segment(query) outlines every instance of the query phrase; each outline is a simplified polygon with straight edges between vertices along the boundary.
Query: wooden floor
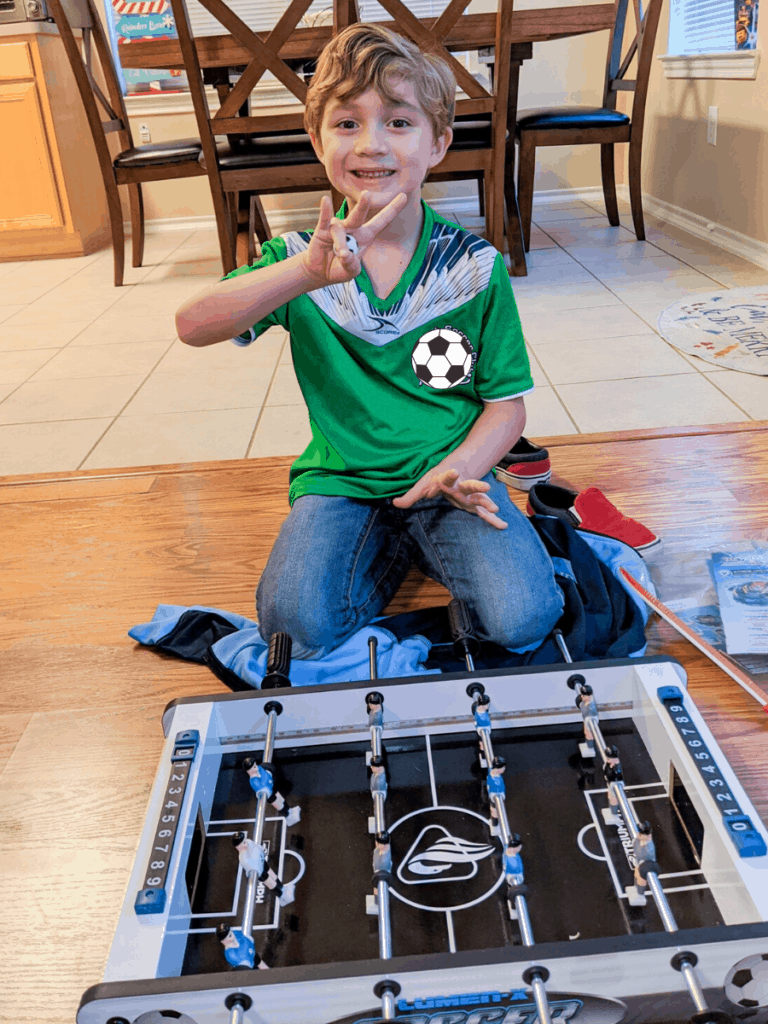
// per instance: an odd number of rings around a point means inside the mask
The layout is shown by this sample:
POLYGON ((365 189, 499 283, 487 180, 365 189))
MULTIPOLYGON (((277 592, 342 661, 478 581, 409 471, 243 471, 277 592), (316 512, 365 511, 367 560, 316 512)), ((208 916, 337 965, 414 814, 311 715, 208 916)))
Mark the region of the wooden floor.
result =
MULTIPOLYGON (((150 619, 158 603, 211 605, 254 617, 254 589, 287 508, 288 458, 0 479, 0 534, 3 538, 0 633, 0 772, 0 936, 3 944, 0 1021, 16 1024, 72 1024, 82 990, 101 980, 162 746, 160 715, 165 704, 174 697, 225 692, 207 669, 160 656, 133 643, 126 630, 150 619)), ((726 541, 764 534, 768 501, 768 422, 712 428, 544 439, 558 476, 580 487, 597 485, 623 510, 663 534, 666 550, 713 550, 726 541)), ((650 651, 674 654, 687 668, 692 694, 764 820, 768 819, 768 717, 740 688, 658 620, 649 627, 650 651)), ((448 601, 446 591, 414 574, 406 582, 391 611, 448 601)), ((512 497, 523 507, 526 497, 515 490, 512 497)))

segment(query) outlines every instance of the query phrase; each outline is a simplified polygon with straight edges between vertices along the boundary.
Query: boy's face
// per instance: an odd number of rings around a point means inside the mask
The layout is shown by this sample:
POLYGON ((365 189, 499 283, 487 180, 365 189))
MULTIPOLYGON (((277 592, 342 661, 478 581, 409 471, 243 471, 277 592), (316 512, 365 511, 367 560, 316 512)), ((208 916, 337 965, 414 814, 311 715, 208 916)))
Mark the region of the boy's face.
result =
POLYGON ((441 161, 453 135, 449 128, 439 140, 434 139, 431 123, 418 101, 411 83, 401 80, 391 86, 398 101, 394 106, 372 89, 343 102, 331 96, 324 109, 319 138, 312 136, 312 142, 331 182, 354 206, 364 191, 369 193, 372 214, 381 209, 402 192, 416 203, 420 198, 421 186, 429 170, 441 161))

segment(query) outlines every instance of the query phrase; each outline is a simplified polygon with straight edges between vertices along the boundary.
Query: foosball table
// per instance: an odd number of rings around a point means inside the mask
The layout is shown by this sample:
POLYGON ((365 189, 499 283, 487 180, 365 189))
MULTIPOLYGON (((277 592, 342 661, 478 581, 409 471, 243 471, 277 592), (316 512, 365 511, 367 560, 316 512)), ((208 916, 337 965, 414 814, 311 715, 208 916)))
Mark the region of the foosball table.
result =
POLYGON ((661 657, 521 669, 475 670, 467 647, 467 672, 379 680, 372 648, 370 681, 295 688, 288 686, 285 652, 275 651, 264 690, 174 700, 162 716, 166 741, 103 982, 84 992, 77 1024, 341 1024, 394 1020, 418 1024, 689 1022, 768 1021, 768 834, 688 693, 681 664, 661 657))

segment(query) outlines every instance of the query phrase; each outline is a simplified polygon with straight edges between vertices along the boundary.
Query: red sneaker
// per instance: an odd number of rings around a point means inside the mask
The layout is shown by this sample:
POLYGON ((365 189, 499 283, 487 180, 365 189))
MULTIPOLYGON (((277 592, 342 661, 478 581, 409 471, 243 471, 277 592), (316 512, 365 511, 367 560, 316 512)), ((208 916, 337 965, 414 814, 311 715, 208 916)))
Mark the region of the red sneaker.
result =
POLYGON ((518 490, 528 491, 536 483, 545 483, 551 478, 551 466, 547 449, 534 444, 522 436, 507 454, 503 457, 495 468, 497 477, 518 490))
POLYGON ((578 528, 620 540, 639 551, 644 551, 660 543, 660 538, 641 523, 622 514, 599 489, 592 487, 578 493, 554 485, 536 484, 530 489, 526 512, 530 515, 536 514, 554 516, 578 528))

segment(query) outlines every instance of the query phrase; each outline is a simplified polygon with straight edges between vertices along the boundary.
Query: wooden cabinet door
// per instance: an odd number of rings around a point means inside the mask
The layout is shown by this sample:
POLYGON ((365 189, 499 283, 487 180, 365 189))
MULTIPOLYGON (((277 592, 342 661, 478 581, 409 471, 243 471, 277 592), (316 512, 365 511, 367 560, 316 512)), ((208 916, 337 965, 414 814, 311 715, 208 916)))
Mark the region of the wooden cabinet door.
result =
POLYGON ((0 163, 0 231, 15 231, 32 228, 60 227, 64 223, 58 189, 37 87, 34 81, 0 84, 0 136, 4 141, 4 156, 0 163))

